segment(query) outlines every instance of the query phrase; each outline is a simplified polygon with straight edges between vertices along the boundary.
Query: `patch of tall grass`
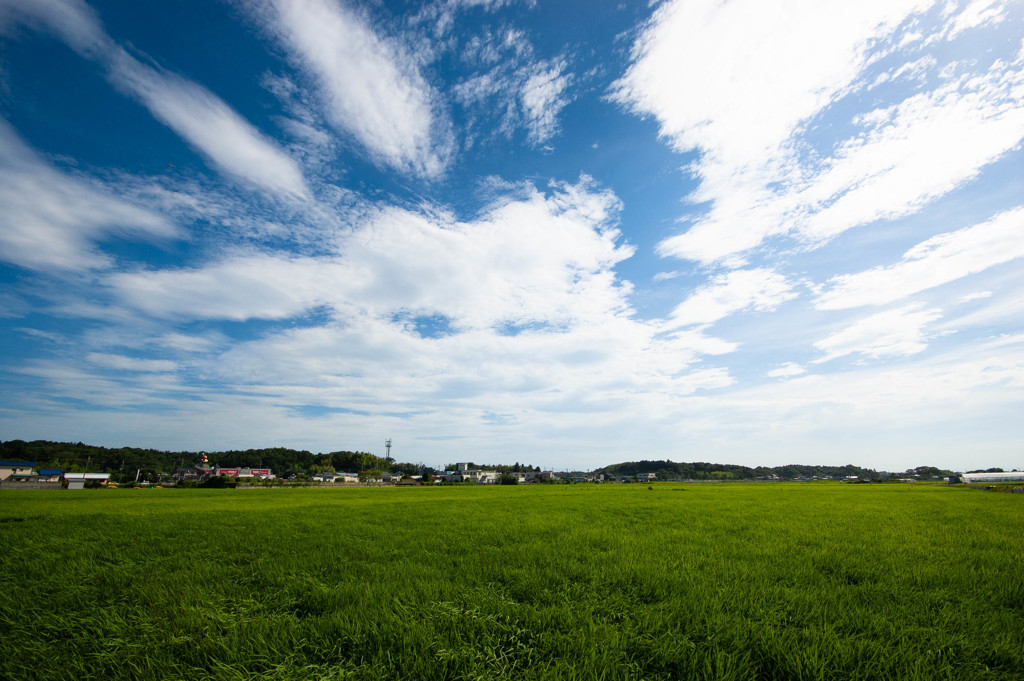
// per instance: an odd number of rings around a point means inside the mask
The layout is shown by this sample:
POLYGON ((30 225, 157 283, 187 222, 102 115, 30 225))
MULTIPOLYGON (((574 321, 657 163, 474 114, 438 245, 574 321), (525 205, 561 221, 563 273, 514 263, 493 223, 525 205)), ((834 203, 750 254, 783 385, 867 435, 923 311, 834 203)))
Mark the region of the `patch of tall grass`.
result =
POLYGON ((1020 541, 1024 497, 926 486, 777 484, 556 486, 309 490, 102 490, 78 492, 11 492, 0 497, 0 626, 7 653, 0 657, 0 678, 359 679, 1017 679, 1024 669, 1024 550, 1020 541))

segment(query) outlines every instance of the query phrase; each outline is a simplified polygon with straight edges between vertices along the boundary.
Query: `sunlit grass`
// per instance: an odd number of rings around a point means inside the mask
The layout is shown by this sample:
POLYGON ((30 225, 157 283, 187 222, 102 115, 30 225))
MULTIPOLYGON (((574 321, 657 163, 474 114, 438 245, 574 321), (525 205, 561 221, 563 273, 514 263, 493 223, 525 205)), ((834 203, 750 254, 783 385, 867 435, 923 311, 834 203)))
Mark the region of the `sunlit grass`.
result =
POLYGON ((1024 671, 1024 551, 1020 542, 1024 497, 940 487, 881 485, 664 485, 393 489, 289 490, 104 490, 73 492, 10 492, 0 497, 0 624, 8 653, 0 658, 0 678, 437 679, 1015 679, 1024 671))

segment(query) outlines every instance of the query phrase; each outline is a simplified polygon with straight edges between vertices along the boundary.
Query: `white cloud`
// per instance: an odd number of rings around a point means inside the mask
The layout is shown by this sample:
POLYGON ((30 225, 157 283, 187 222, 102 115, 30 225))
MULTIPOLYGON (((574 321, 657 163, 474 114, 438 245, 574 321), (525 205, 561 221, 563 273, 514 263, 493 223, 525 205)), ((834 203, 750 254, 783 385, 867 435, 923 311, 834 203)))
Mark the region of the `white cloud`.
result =
MULTIPOLYGON (((161 370, 156 371, 127 369, 131 373, 127 376, 118 369, 113 370, 117 373, 103 372, 104 367, 90 363, 81 367, 49 360, 31 362, 16 369, 17 373, 37 377, 46 381, 55 395, 66 396, 105 408, 124 409, 130 411, 157 405, 173 410, 184 389, 175 374, 161 370)), ((52 410, 56 405, 50 402, 48 396, 37 398, 41 404, 35 405, 36 413, 52 410)), ((59 405, 56 410, 67 413, 67 405, 59 405)), ((88 412, 95 421, 95 412, 88 412)), ((35 400, 35 395, 28 398, 35 400)))
POLYGON ((910 14, 926 8, 932 2, 919 0, 874 0, 856 3, 804 0, 781 7, 752 0, 724 3, 711 0, 669 2, 661 7, 633 46, 633 62, 624 77, 616 83, 613 98, 638 113, 657 117, 663 134, 679 152, 698 148, 729 169, 758 165, 764 157, 774 157, 799 123, 815 113, 850 86, 870 58, 872 41, 890 32, 910 14))
POLYGON ((999 23, 1005 19, 1005 3, 1000 0, 973 0, 959 15, 954 18, 947 37, 951 40, 955 38, 963 31, 989 24, 999 23))
POLYGON ((606 413, 621 408, 633 413, 659 408, 697 391, 724 387, 734 382, 726 369, 693 367, 694 352, 676 341, 652 341, 649 327, 609 316, 566 330, 525 331, 510 337, 485 328, 437 338, 422 338, 397 324, 358 315, 339 324, 289 331, 238 345, 210 362, 209 371, 232 383, 253 384, 262 392, 303 393, 308 398, 325 404, 358 405, 369 411, 473 408, 502 413, 529 414, 531 419, 545 420, 575 413, 606 413))
POLYGON ((694 398, 686 412, 690 430, 700 428, 694 439, 750 459, 756 464, 831 460, 840 464, 851 460, 883 470, 900 470, 926 460, 958 469, 988 460, 1014 461, 1019 454, 1019 441, 1024 432, 1016 416, 1024 402, 1024 345, 1020 337, 997 338, 963 347, 952 347, 940 354, 921 355, 897 362, 881 362, 866 366, 860 363, 846 370, 797 376, 789 380, 740 386, 711 400, 694 398))
POLYGON ((6 16, 13 17, 16 21, 49 28, 54 31, 74 49, 83 54, 93 57, 97 56, 111 47, 111 40, 104 32, 94 10, 82 0, 5 0, 0 6, 0 28, 6 16))
POLYGON ((691 200, 709 202, 708 211, 683 233, 664 239, 657 248, 662 255, 738 266, 747 253, 772 236, 791 235, 804 246, 816 247, 852 227, 909 215, 977 177, 981 170, 1017 147, 1024 134, 1024 61, 1010 52, 971 62, 942 62, 926 51, 928 41, 904 43, 900 30, 926 30, 938 36, 945 27, 924 25, 931 2, 793 3, 785 10, 755 2, 707 2, 673 2, 662 7, 634 45, 632 64, 611 96, 635 113, 657 117, 662 134, 677 151, 697 150, 701 157, 691 167, 701 183, 691 200), (882 92, 880 84, 912 81, 882 92), (865 87, 877 95, 872 101, 863 96, 865 87))
POLYGON ((924 327, 942 316, 938 309, 924 309, 916 305, 910 305, 869 316, 830 336, 814 343, 815 347, 827 353, 813 362, 821 363, 851 354, 858 353, 874 358, 913 355, 926 349, 930 336, 925 332, 924 327))
POLYGON ((310 197, 310 193, 298 164, 269 139, 263 135, 220 99, 201 86, 175 75, 143 65, 119 48, 109 62, 112 82, 138 98, 155 117, 172 129, 213 162, 216 167, 230 175, 247 181, 278 196, 301 199, 310 197))
POLYGON ((232 176, 252 183, 278 196, 307 199, 309 192, 298 164, 218 97, 198 84, 165 71, 142 64, 120 47, 106 34, 92 9, 79 0, 34 0, 30 2, 14 1, 21 18, 43 22, 83 56, 96 60, 106 68, 111 82, 146 106, 153 116, 169 127, 207 158, 220 170, 232 176))
POLYGON ((806 369, 799 365, 791 362, 787 362, 778 366, 778 367, 767 372, 766 376, 778 378, 787 378, 800 375, 806 373, 806 369))
POLYGON ((181 236, 177 228, 163 216, 119 197, 113 189, 96 182, 65 173, 47 163, 26 146, 5 121, 0 120, 0 210, 0 259, 28 269, 59 269, 70 270, 108 267, 112 260, 96 248, 95 243, 107 236, 115 235, 148 240, 173 238, 181 236))
MULTIPOLYGON (((436 39, 441 40, 453 29, 458 13, 470 10, 479 9, 489 13, 510 5, 516 4, 518 0, 437 0, 424 4, 416 15, 412 17, 412 24, 418 24, 426 22, 433 24, 433 33, 436 39)), ((526 0, 521 3, 531 10, 535 5, 537 0, 526 0)))
POLYGON ((257 255, 229 260, 203 269, 163 270, 111 274, 107 281, 119 298, 135 307, 154 316, 200 319, 225 319, 239 321, 255 318, 264 319, 280 319, 298 315, 320 303, 311 280, 316 261, 300 258, 274 257, 257 255))
POLYGON ((629 309, 624 298, 630 287, 617 283, 610 267, 633 254, 630 247, 617 245, 618 233, 613 226, 618 209, 617 199, 609 193, 589 190, 585 180, 579 185, 558 187, 547 197, 534 190, 528 197, 499 204, 480 220, 469 223, 454 222, 442 215, 430 217, 400 209, 385 209, 338 244, 339 255, 314 258, 264 254, 237 256, 201 269, 147 271, 112 275, 107 282, 121 299, 152 315, 245 320, 250 318, 285 319, 324 305, 343 314, 355 308, 383 317, 443 315, 458 329, 527 324, 565 324, 593 313, 629 309))
POLYGON ((704 284, 672 311, 668 325, 672 327, 713 323, 736 312, 749 309, 761 311, 771 310, 799 295, 792 291, 792 284, 782 275, 770 269, 758 269, 738 270, 715 276, 708 284, 704 284))
POLYGON ((333 0, 274 0, 272 12, 261 12, 261 20, 283 41, 297 62, 310 72, 319 85, 327 117, 337 128, 352 135, 378 161, 404 172, 431 177, 444 172, 450 153, 451 139, 450 124, 437 103, 438 95, 422 75, 415 57, 395 40, 378 35, 365 17, 333 0))
POLYGON ((938 286, 1024 256, 1024 207, 1004 212, 981 224, 932 237, 906 252, 900 262, 893 265, 876 267, 856 274, 839 275, 830 279, 824 291, 818 295, 814 305, 819 309, 838 309, 889 303, 921 291, 938 286))
POLYGON ((613 267, 633 252, 617 242, 618 199, 583 180, 577 185, 557 185, 546 193, 519 190, 473 222, 459 222, 443 214, 384 209, 339 242, 337 255, 305 258, 278 254, 238 255, 199 269, 115 273, 105 279, 116 300, 148 315, 186 322, 197 319, 297 319, 297 327, 270 331, 254 340, 204 348, 181 334, 159 340, 158 346, 190 352, 189 364, 204 376, 281 404, 320 404, 378 413, 443 409, 445 418, 466 427, 461 415, 486 410, 551 428, 566 428, 598 412, 616 419, 670 412, 684 397, 734 384, 728 368, 703 365, 701 357, 733 352, 737 345, 707 336, 698 328, 668 334, 659 324, 635 319, 627 301, 632 287, 616 278, 613 267), (302 323, 303 316, 316 309, 318 322, 302 323))
POLYGON ((824 241, 847 229, 881 219, 891 219, 913 214, 925 205, 976 177, 981 169, 1018 145, 1024 134, 1024 63, 997 63, 985 73, 962 76, 930 92, 912 96, 888 109, 877 127, 869 125, 862 136, 846 141, 807 188, 791 197, 803 215, 794 216, 795 225, 808 241, 824 241))
POLYGON ((89 353, 85 359, 90 362, 102 367, 118 370, 136 372, 150 372, 159 373, 172 372, 178 369, 178 363, 168 360, 148 359, 105 353, 89 353))
POLYGON ((1024 319, 1024 281, 1018 268, 1005 268, 986 277, 985 284, 992 287, 992 291, 984 291, 965 296, 955 301, 957 307, 950 310, 950 313, 939 328, 950 332, 975 330, 979 331, 999 329, 1014 332, 1019 326, 1020 320, 1024 319))
POLYGON ((535 71, 526 81, 522 88, 521 98, 528 129, 528 139, 534 145, 542 143, 554 136, 558 129, 558 117, 561 111, 569 102, 564 93, 570 82, 569 77, 563 73, 565 66, 561 61, 549 65, 543 64, 538 65, 535 71))
POLYGON ((171 332, 149 340, 151 344, 178 351, 191 353, 196 352, 210 352, 227 345, 227 338, 217 334, 193 335, 171 332))
POLYGON ((981 300, 986 299, 991 297, 992 295, 991 291, 982 291, 962 296, 959 300, 955 301, 960 304, 970 302, 976 300, 981 300))
POLYGON ((545 60, 535 59, 533 46, 520 31, 509 30, 497 34, 487 33, 468 40, 470 59, 487 69, 456 84, 453 90, 456 100, 467 112, 470 135, 466 145, 471 147, 479 128, 510 137, 518 130, 525 129, 527 142, 533 146, 540 146, 559 133, 559 115, 572 99, 569 89, 573 81, 564 58, 545 60))

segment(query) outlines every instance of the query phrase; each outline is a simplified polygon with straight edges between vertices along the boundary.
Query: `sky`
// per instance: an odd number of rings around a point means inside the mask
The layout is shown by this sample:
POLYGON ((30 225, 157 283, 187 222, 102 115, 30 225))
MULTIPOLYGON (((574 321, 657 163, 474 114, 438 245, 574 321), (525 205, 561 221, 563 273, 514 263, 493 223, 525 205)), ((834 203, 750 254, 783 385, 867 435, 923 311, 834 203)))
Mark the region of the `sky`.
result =
POLYGON ((382 454, 388 437, 395 459, 438 466, 451 461, 522 462, 565 471, 645 458, 761 465, 848 463, 892 472, 927 464, 955 470, 1024 464, 1024 3, 996 0, 668 0, 653 3, 577 0, 373 0, 180 0, 172 3, 66 0, 0 0, 0 439, 41 439, 193 451, 282 446, 319 452, 355 450, 382 454))

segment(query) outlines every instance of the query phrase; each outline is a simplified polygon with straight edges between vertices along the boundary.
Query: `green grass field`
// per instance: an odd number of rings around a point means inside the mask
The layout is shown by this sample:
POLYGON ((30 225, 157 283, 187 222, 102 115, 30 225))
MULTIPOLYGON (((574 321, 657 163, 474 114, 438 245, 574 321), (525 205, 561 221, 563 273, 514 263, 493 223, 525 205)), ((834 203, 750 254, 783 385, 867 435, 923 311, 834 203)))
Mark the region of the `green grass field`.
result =
POLYGON ((0 494, 0 678, 5 679, 908 679, 1024 679, 1024 495, 913 485, 737 484, 642 485, 328 489, 15 491, 0 494))

